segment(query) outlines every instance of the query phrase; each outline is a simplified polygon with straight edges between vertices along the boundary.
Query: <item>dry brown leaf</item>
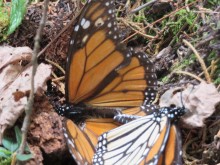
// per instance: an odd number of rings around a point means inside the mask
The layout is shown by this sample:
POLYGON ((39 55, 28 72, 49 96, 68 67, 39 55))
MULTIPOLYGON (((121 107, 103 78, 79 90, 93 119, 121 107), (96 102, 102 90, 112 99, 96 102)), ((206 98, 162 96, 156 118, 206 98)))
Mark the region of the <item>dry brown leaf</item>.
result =
MULTIPOLYGON (((21 115, 27 102, 27 97, 30 91, 30 83, 31 77, 32 67, 27 68, 27 69, 20 73, 18 77, 6 88, 1 89, 0 106, 0 123, 1 133, 3 133, 5 128, 9 126, 13 126, 18 117, 21 115)), ((40 94, 42 93, 44 87, 45 88, 46 87, 45 83, 49 77, 51 73, 51 67, 48 65, 44 64, 40 64, 38 67, 35 78, 35 93, 39 95, 40 94)))
MULTIPOLYGON (((32 69, 32 67, 24 68, 18 64, 18 58, 14 57, 9 59, 6 58, 2 56, 0 56, 1 59, 1 57, 5 58, 0 60, 2 62, 0 65, 4 66, 0 72, 0 94, 1 92, 0 99, 0 142, 5 129, 10 126, 13 126, 18 117, 21 115, 24 110, 24 107, 27 103, 27 98, 30 92, 30 88, 31 82, 30 84, 32 69)), ((49 77, 51 73, 51 66, 49 65, 44 64, 40 64, 37 69, 37 71, 35 77, 35 94, 40 95, 41 95, 44 90, 45 87, 46 89, 46 84, 45 84, 49 77)), ((21 58, 21 55, 17 55, 20 56, 21 58)))
POLYGON ((208 84, 204 82, 203 82, 196 86, 194 86, 190 84, 189 83, 185 89, 181 88, 177 88, 171 89, 164 93, 160 100, 160 106, 162 107, 166 106, 175 105, 181 107, 184 105, 190 112, 186 114, 183 118, 183 121, 187 124, 194 127, 202 127, 203 125, 203 121, 214 113, 215 110, 215 106, 220 102, 220 95, 217 90, 216 87, 212 84, 208 84), (182 93, 179 89, 183 89, 182 93))
POLYGON ((17 63, 21 60, 25 60, 30 61, 32 54, 32 50, 28 47, 16 47, 16 48, 8 46, 0 46, 0 70, 9 64, 16 63, 17 63))
POLYGON ((9 64, 9 65, 5 67, 2 71, 1 73, 0 71, 0 93, 2 93, 2 89, 7 88, 7 85, 8 87, 11 83, 12 82, 13 82, 22 70, 22 66, 19 64, 9 64))

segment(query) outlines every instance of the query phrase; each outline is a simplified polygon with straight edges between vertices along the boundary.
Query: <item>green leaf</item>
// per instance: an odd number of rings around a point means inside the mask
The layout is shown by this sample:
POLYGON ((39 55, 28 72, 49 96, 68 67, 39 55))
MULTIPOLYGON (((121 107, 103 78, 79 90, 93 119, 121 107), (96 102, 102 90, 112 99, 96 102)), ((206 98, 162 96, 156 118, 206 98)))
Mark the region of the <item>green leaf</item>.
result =
POLYGON ((3 146, 10 151, 13 152, 17 150, 19 145, 18 144, 18 143, 12 141, 12 139, 5 137, 4 137, 2 141, 3 146))
POLYGON ((26 142, 25 149, 24 150, 30 153, 31 152, 29 147, 27 143, 26 142))
POLYGON ((9 158, 4 159, 6 158, 2 158, 2 160, 0 157, 0 165, 11 165, 12 157, 7 157, 9 158))
POLYGON ((11 156, 12 152, 11 152, 6 149, 2 147, 0 147, 0 157, 2 157, 7 158, 11 156))
POLYGON ((16 157, 17 160, 22 161, 26 161, 34 157, 33 156, 32 154, 17 154, 16 157))
MULTIPOLYGON (((19 126, 15 126, 14 131, 15 129, 16 139, 16 140, 19 146, 20 146, 22 139, 22 135, 21 130, 17 127, 19 126)), ((25 147, 25 151, 31 152, 30 151, 29 146, 26 144, 25 147)))
POLYGON ((18 126, 15 126, 14 128, 16 136, 16 140, 19 145, 20 146, 22 138, 22 137, 21 133, 22 135, 20 128, 19 130, 18 126))
POLYGON ((7 35, 9 35, 14 32, 16 28, 20 25, 23 18, 26 12, 26 4, 27 6, 26 0, 12 0, 12 6, 10 16, 10 23, 7 33, 7 35))

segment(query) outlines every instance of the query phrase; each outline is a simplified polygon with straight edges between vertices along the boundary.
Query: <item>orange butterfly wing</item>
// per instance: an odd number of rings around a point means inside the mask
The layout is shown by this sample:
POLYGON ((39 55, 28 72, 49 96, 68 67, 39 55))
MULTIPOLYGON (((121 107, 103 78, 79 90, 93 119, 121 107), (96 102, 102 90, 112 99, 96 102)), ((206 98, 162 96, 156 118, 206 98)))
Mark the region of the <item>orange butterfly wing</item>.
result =
POLYGON ((71 103, 75 104, 82 103, 95 106, 110 107, 117 107, 138 106, 150 101, 155 97, 154 87, 157 85, 155 72, 152 64, 148 59, 146 55, 142 53, 136 53, 129 50, 124 46, 126 45, 120 43, 121 39, 116 23, 114 1, 106 0, 92 0, 87 3, 81 13, 74 28, 74 32, 71 38, 69 52, 68 51, 66 82, 66 100, 71 103))
POLYGON ((91 119, 88 119, 84 122, 83 126, 81 126, 82 131, 86 134, 91 141, 94 147, 95 146, 97 145, 98 137, 105 132, 106 132, 117 127, 121 125, 121 124, 118 123, 111 118, 95 118, 91 119))
POLYGON ((117 76, 99 93, 86 103, 98 106, 112 107, 119 106, 126 107, 139 106, 148 103, 154 99, 156 92, 154 88, 158 85, 157 84, 156 75, 151 62, 147 58, 146 54, 139 52, 137 53, 133 52, 130 64, 122 68, 117 71, 117 76))
POLYGON ((93 164, 113 164, 117 163, 118 165, 135 164, 141 164, 139 165, 150 164, 166 165, 175 164, 182 164, 181 155, 181 137, 176 125, 172 124, 173 120, 176 120, 185 113, 185 108, 168 108, 166 107, 158 109, 152 105, 146 105, 139 108, 133 108, 129 110, 124 111, 128 111, 130 115, 126 114, 120 114, 115 116, 115 120, 121 123, 126 123, 126 124, 111 130, 101 135, 99 138, 97 147, 96 152, 93 158, 93 164), (141 113, 141 117, 136 116, 133 114, 138 114, 141 113), (142 110, 146 116, 142 116, 142 110))
POLYGON ((67 141, 67 143, 69 150, 71 154, 77 162, 77 164, 81 164, 82 165, 87 163, 88 164, 92 164, 92 158, 94 154, 94 147, 82 131, 70 120, 66 120, 65 122, 64 131, 64 135, 67 141))
POLYGON ((76 104, 86 99, 92 95, 106 78, 109 74, 113 72, 116 68, 121 67, 129 62, 131 54, 130 52, 126 50, 125 46, 119 43, 120 39, 116 23, 113 1, 96 0, 92 0, 87 3, 83 9, 74 28, 74 32, 71 38, 70 44, 70 48, 68 54, 67 64, 66 93, 66 97, 68 101, 76 104))
MULTIPOLYGON (((85 104, 89 106, 114 107, 132 107, 144 104, 154 99, 156 93, 154 87, 157 85, 155 72, 152 64, 144 53, 136 53, 127 49, 124 44, 120 44, 121 37, 116 24, 114 1, 106 0, 91 0, 86 4, 76 22, 73 33, 71 37, 70 46, 68 53, 66 72, 66 101, 75 104, 85 104)), ((78 162, 82 163, 86 162, 91 163, 91 155, 94 154, 94 147, 97 142, 97 137, 103 133, 119 126, 112 121, 100 121, 96 120, 92 122, 87 120, 79 129, 72 121, 67 120, 65 127, 65 135, 68 145, 73 156, 78 162), (101 125, 106 126, 102 129, 98 129, 101 125), (89 148, 87 152, 86 148, 89 148)), ((126 110, 122 113, 130 112, 144 116, 144 113, 140 112, 140 109, 126 110)))
POLYGON ((182 143, 181 139, 180 130, 173 124, 170 129, 169 136, 168 140, 167 140, 165 149, 160 157, 158 165, 174 165, 176 164, 181 165, 182 163, 182 143))
POLYGON ((64 128, 64 135, 66 139, 69 150, 74 159, 78 162, 76 163, 82 165, 87 164, 92 164, 92 159, 94 155, 95 147, 97 145, 98 137, 105 132, 106 132, 119 126, 120 124, 109 118, 104 119, 100 118, 95 118, 97 119, 88 119, 83 123, 79 126, 78 126, 70 120, 68 118, 65 122, 64 128))

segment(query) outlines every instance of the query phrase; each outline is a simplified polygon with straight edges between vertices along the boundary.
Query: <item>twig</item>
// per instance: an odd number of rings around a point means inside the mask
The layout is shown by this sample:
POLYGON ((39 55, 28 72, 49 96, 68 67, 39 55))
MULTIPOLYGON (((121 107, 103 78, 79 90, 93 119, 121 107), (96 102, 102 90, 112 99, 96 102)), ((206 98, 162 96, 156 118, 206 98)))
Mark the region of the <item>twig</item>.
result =
POLYGON ((204 82, 204 80, 197 76, 191 73, 184 71, 175 71, 172 73, 183 74, 184 74, 192 77, 196 79, 201 82, 204 82))
POLYGON ((33 54, 31 61, 32 65, 33 65, 31 79, 31 87, 30 94, 27 105, 25 107, 26 116, 25 116, 22 127, 22 139, 20 147, 18 152, 21 154, 25 151, 24 150, 26 143, 27 133, 30 123, 30 119, 32 112, 33 105, 34 99, 34 78, 36 73, 37 67, 37 55, 39 51, 40 47, 40 44, 39 44, 41 37, 44 25, 45 25, 46 19, 46 15, 47 13, 49 0, 45 0, 44 2, 44 6, 43 13, 35 38, 35 40, 33 54))
POLYGON ((205 76, 206 79, 208 83, 211 83, 211 79, 209 74, 207 70, 207 68, 204 61, 203 60, 200 56, 198 52, 192 45, 192 44, 187 41, 188 40, 183 39, 183 41, 194 53, 200 63, 201 66, 204 72, 205 76))
POLYGON ((203 38, 200 42, 195 45, 196 48, 203 46, 203 45, 208 43, 208 42, 218 38, 220 37, 220 35, 217 29, 215 32, 209 35, 205 38, 203 38))
POLYGON ((65 79, 65 76, 61 76, 61 77, 56 78, 51 81, 54 82, 60 81, 65 79))
POLYGON ((44 60, 51 64, 55 66, 64 74, 65 74, 65 70, 58 64, 48 59, 46 59, 44 60))
POLYGON ((127 26, 129 26, 132 30, 136 32, 140 35, 146 38, 151 39, 155 39, 155 37, 150 35, 144 34, 144 32, 140 30, 142 29, 136 26, 130 22, 127 21, 127 20, 120 18, 121 19, 117 19, 119 20, 127 26), (137 30, 132 26, 134 26, 139 30, 137 30))
MULTIPOLYGON (((212 68, 211 69, 212 65, 215 65, 220 61, 220 59, 218 59, 214 61, 213 64, 207 68, 207 71, 210 71, 212 68)), ((203 72, 198 75, 200 77, 205 73, 203 72)))
POLYGON ((148 2, 143 5, 138 7, 138 8, 135 9, 130 12, 131 14, 134 13, 135 13, 148 6, 156 2, 157 2, 157 0, 153 0, 149 2, 148 2))

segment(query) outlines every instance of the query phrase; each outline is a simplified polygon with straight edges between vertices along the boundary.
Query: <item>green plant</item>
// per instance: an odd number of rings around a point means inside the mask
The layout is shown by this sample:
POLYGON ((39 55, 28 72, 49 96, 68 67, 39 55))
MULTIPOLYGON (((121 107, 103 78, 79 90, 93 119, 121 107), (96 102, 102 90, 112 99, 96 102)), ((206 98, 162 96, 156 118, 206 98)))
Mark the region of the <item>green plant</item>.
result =
POLYGON ((30 151, 29 147, 26 144, 25 150, 25 154, 21 154, 17 153, 17 151, 21 143, 21 133, 20 129, 16 126, 15 125, 14 131, 15 129, 16 141, 11 138, 7 137, 4 137, 2 141, 2 143, 3 147, 0 147, 0 165, 8 165, 12 163, 10 162, 14 159, 21 161, 26 161, 32 158, 33 156, 30 151))
POLYGON ((1 0, 0 0, 0 38, 2 36, 2 32, 3 33, 6 31, 7 27, 9 24, 9 13, 7 11, 7 7, 3 5, 3 1, 1 0))
POLYGON ((26 12, 27 2, 26 0, 12 0, 10 4, 10 2, 3 3, 3 0, 0 0, 0 41, 5 39, 16 30, 17 27, 21 24, 22 20, 23 19, 26 12))
POLYGON ((171 31, 173 35, 176 36, 176 40, 178 41, 178 37, 177 34, 181 31, 186 28, 190 31, 196 31, 199 27, 198 23, 195 24, 195 22, 197 15, 191 11, 189 12, 185 9, 183 9, 179 11, 172 17, 167 18, 169 19, 164 19, 162 23, 163 30, 164 28, 166 29, 168 29, 164 31, 164 35, 169 34, 171 31))
MULTIPOLYGON (((174 18, 175 16, 175 21, 170 20, 166 25, 172 30, 174 34, 178 33, 179 31, 183 26, 183 25, 187 24, 188 26, 192 26, 194 22, 197 15, 196 14, 192 12, 189 12, 185 9, 183 9, 179 11, 175 14, 174 18)), ((194 30, 196 30, 197 26, 196 28, 196 25, 194 30)))

